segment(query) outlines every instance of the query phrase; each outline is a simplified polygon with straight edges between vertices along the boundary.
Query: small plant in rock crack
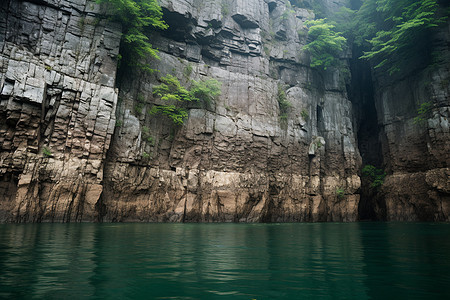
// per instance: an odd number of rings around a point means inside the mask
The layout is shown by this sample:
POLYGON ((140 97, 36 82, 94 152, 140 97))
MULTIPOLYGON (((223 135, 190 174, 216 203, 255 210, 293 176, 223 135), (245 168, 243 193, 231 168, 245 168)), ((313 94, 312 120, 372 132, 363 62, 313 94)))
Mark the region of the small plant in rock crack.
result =
POLYGON ((184 69, 183 73, 186 79, 189 79, 193 71, 193 68, 191 64, 188 64, 184 69))
POLYGON ((339 187, 336 191, 337 198, 340 200, 344 199, 345 195, 345 193, 344 189, 340 188, 339 187))
POLYGON ((302 118, 306 121, 310 120, 309 119, 309 115, 306 109, 303 109, 300 114, 302 118))
POLYGON ((286 93, 282 85, 280 85, 282 84, 278 85, 277 99, 278 101, 280 112, 280 119, 282 120, 286 120, 287 118, 288 112, 290 108, 292 105, 287 99, 286 93))
POLYGON ((44 156, 45 157, 53 157, 53 155, 51 151, 47 147, 43 147, 42 152, 42 153, 44 156))
POLYGON ((137 103, 139 104, 136 104, 134 108, 136 112, 136 113, 140 115, 142 113, 144 106, 142 103, 137 103))
POLYGON ((413 120, 414 124, 424 124, 428 115, 432 108, 432 103, 430 102, 426 102, 422 103, 417 111, 417 115, 418 114, 413 120))

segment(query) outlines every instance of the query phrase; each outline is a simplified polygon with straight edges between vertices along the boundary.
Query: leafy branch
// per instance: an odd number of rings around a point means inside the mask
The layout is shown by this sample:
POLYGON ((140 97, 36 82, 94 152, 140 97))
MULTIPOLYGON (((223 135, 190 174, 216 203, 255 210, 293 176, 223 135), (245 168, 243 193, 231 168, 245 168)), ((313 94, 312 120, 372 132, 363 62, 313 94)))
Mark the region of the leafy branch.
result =
POLYGON ((148 57, 159 59, 158 52, 150 43, 148 37, 145 33, 146 28, 151 28, 164 30, 169 27, 162 19, 163 14, 161 8, 156 0, 97 0, 97 2, 105 6, 108 11, 112 12, 111 20, 119 22, 122 26, 123 33, 121 40, 121 55, 125 64, 129 66, 136 66, 145 71, 153 71, 149 64, 141 62, 148 57))
POLYGON ((171 102, 170 104, 158 105, 154 105, 149 111, 150 115, 160 114, 165 115, 171 119, 174 124, 178 125, 182 125, 188 116, 187 108, 185 107, 188 102, 202 102, 208 105, 217 97, 221 94, 221 83, 214 79, 210 79, 203 81, 193 81, 191 89, 189 90, 182 86, 177 78, 169 74, 166 76, 161 78, 162 83, 160 85, 153 87, 153 94, 165 101, 171 102))
POLYGON ((325 70, 331 66, 335 66, 339 63, 338 57, 343 51, 347 40, 338 32, 334 32, 335 25, 327 22, 327 19, 316 19, 318 20, 307 21, 305 24, 309 27, 308 36, 312 41, 306 45, 305 45, 303 49, 309 52, 311 56, 311 60, 310 67, 319 67, 325 70))
POLYGON ((430 44, 427 42, 429 29, 438 26, 445 21, 448 17, 437 17, 437 11, 439 6, 437 0, 366 0, 356 15, 356 21, 354 25, 356 38, 355 41, 360 44, 365 44, 368 49, 360 58, 369 60, 373 63, 375 68, 380 68, 385 67, 389 74, 393 74, 403 69, 411 60, 416 59, 418 55, 429 52, 422 50, 430 44))

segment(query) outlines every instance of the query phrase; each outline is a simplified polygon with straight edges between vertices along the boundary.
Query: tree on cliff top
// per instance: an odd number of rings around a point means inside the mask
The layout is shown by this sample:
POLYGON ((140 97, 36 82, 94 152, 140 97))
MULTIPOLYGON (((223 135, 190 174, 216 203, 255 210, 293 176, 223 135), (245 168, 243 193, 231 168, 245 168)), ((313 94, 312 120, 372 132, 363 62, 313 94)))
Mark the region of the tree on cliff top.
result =
POLYGON ((106 6, 109 11, 111 11, 113 20, 121 23, 123 32, 121 42, 120 52, 122 56, 122 62, 129 66, 136 66, 147 71, 153 71, 148 64, 143 62, 148 57, 159 59, 157 50, 150 44, 149 39, 145 34, 145 30, 149 28, 158 29, 165 29, 169 27, 162 19, 163 14, 161 8, 156 0, 96 0, 100 3, 106 6))

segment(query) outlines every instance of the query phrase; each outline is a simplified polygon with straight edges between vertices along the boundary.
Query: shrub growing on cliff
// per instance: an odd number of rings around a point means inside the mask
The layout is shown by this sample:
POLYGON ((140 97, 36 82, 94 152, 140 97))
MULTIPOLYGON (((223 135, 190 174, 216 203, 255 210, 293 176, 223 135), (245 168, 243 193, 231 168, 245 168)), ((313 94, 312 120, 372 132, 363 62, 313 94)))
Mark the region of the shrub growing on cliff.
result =
POLYGON ((345 190, 342 188, 337 188, 336 191, 336 195, 339 200, 343 200, 345 197, 345 190))
POLYGON ((384 181, 384 177, 385 179, 386 173, 381 169, 379 169, 372 165, 365 165, 363 169, 362 170, 362 174, 369 179, 371 183, 370 187, 376 189, 377 189, 383 185, 384 181))
POLYGON ((213 100, 221 94, 221 83, 214 79, 209 79, 204 81, 194 81, 190 90, 190 93, 193 100, 200 101, 204 102, 206 105, 210 105, 213 100))
POLYGON ((305 45, 303 49, 309 52, 311 56, 311 61, 310 66, 312 67, 321 68, 325 70, 331 66, 336 66, 339 62, 338 58, 344 49, 347 40, 338 32, 334 31, 335 26, 327 22, 327 19, 319 19, 317 20, 307 21, 305 24, 309 27, 308 36, 312 41, 305 45))
POLYGON ((193 81, 192 87, 190 91, 181 85, 178 79, 169 74, 166 76, 161 78, 162 84, 154 87, 153 92, 155 96, 159 97, 163 100, 171 103, 167 105, 154 105, 149 113, 153 115, 159 113, 167 116, 177 125, 182 125, 188 116, 188 113, 186 107, 186 103, 194 101, 197 102, 201 101, 208 105, 218 96, 221 94, 221 83, 214 79, 211 79, 203 81, 193 81))
POLYGON ((108 11, 112 13, 112 19, 122 24, 122 31, 123 31, 120 50, 124 63, 130 66, 136 66, 147 71, 153 71, 148 64, 142 62, 145 58, 150 57, 159 59, 157 50, 152 47, 145 33, 146 28, 165 29, 169 26, 162 20, 162 12, 161 8, 156 0, 98 0, 96 1, 106 6, 108 11))
POLYGON ((287 119, 287 116, 289 109, 292 105, 287 99, 286 93, 282 85, 280 85, 282 84, 278 85, 277 98, 280 111, 280 119, 285 120, 287 119))
POLYGON ((163 100, 170 101, 192 101, 192 98, 188 90, 182 86, 179 81, 175 76, 169 74, 161 78, 162 84, 158 85, 153 88, 153 94, 159 97, 163 100))

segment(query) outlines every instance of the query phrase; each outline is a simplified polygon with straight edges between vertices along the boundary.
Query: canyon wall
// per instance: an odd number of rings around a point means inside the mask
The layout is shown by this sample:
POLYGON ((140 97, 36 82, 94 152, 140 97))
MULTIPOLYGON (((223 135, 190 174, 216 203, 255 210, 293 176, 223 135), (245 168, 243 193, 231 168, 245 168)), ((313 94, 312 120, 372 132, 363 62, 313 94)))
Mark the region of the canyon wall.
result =
POLYGON ((405 74, 390 76, 374 72, 374 96, 380 128, 380 138, 384 163, 388 175, 385 180, 381 193, 384 200, 382 207, 377 207, 378 212, 383 219, 407 221, 419 220, 424 221, 450 221, 450 130, 449 126, 450 104, 450 23, 446 23, 434 32, 430 40, 434 53, 438 54, 433 64, 418 65, 411 65, 409 70, 405 70, 405 74))
MULTIPOLYGON (((91 0, 39 0, 27 1, 7 0, 0 3, 0 222, 79 222, 83 221, 224 222, 357 221, 360 198, 360 173, 362 162, 358 147, 358 128, 362 127, 347 93, 351 82, 348 60, 351 52, 342 54, 340 67, 318 70, 309 67, 310 57, 301 49, 307 42, 306 21, 315 18, 311 1, 304 1, 305 8, 292 7, 281 0, 161 0, 165 20, 170 26, 168 30, 149 32, 151 43, 159 49, 160 60, 149 60, 150 65, 159 71, 150 74, 136 68, 122 69, 116 74, 122 27, 110 21, 101 6, 91 0), (189 116, 181 126, 174 125, 169 118, 147 113, 152 106, 163 104, 163 100, 153 96, 153 89, 167 73, 177 77, 183 86, 190 87, 193 80, 217 79, 221 84, 221 95, 209 104, 193 103, 189 108, 189 116), (285 95, 291 105, 286 112, 280 110, 280 102, 285 95)), ((371 203, 378 215, 391 220, 448 220, 449 186, 449 108, 448 66, 389 82, 374 74, 375 101, 384 160, 388 174, 382 192, 383 205, 371 203), (417 107, 432 98, 432 109, 424 122, 414 123, 417 107)), ((335 11, 346 1, 319 1, 325 14, 335 11)), ((358 108, 358 99, 351 99, 358 108)))
POLYGON ((153 75, 137 74, 125 74, 120 83, 121 101, 118 111, 119 124, 105 169, 104 193, 101 202, 105 221, 183 221, 187 222, 232 221, 238 222, 335 221, 357 221, 360 158, 356 144, 351 117, 352 108, 346 92, 349 74, 342 56, 343 68, 320 71, 309 68, 309 58, 301 49, 306 43, 306 20, 314 18, 312 10, 290 7, 283 1, 165 1, 161 2, 170 29, 152 36, 152 44, 160 49, 161 60, 151 62, 159 72, 153 75), (193 107, 184 125, 178 128, 167 119, 147 114, 149 108, 160 101, 152 97, 152 89, 165 74, 173 74, 185 86, 190 86, 190 80, 215 79, 222 83, 222 95, 207 107, 193 107), (284 116, 279 110, 279 92, 285 93, 292 106, 284 116))
POLYGON ((73 1, 12 1, 1 1, 0 8, 0 116, 0 221, 9 222, 73 221, 94 220, 98 215, 95 207, 102 192, 104 162, 114 130, 118 92, 115 88, 115 81, 121 29, 98 18, 98 7, 83 0, 73 1))

